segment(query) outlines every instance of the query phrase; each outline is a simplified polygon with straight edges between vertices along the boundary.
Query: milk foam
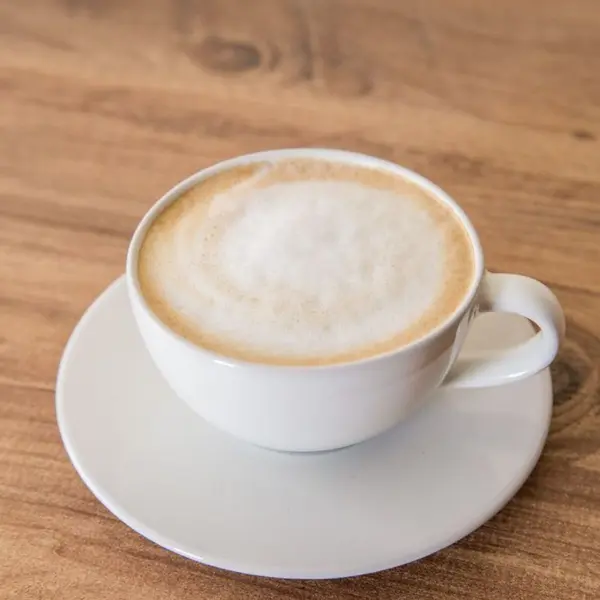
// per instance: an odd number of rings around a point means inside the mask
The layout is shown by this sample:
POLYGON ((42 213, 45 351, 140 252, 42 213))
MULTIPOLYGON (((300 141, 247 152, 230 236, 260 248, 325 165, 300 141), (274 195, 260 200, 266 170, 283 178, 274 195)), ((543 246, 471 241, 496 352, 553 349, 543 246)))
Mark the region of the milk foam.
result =
POLYGON ((468 242, 460 224, 436 199, 425 201, 402 180, 403 186, 373 185, 374 171, 359 169, 371 177, 354 177, 357 167, 322 172, 324 162, 315 160, 316 177, 306 163, 300 170, 278 165, 257 165, 251 172, 225 182, 207 194, 201 182, 158 217, 144 240, 139 265, 142 290, 152 308, 167 324, 192 341, 223 354, 252 361, 297 364, 322 364, 377 354, 401 343, 422 325, 454 309, 468 287, 468 277, 461 285, 459 297, 451 306, 437 306, 446 298, 452 259, 463 260, 468 242), (459 231, 466 240, 461 246, 452 242, 459 231))

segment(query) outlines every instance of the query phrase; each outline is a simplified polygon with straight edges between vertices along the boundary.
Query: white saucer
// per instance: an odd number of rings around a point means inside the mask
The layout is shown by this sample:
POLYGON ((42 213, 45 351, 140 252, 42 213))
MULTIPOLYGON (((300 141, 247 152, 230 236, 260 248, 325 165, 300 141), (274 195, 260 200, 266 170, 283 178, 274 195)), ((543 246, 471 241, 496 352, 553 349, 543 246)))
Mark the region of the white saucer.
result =
MULTIPOLYGON (((57 380, 57 417, 64 444, 77 471, 96 497, 123 522, 155 543, 197 561, 240 572, 290 578, 327 578, 364 574, 400 565, 437 551, 470 533, 503 507, 523 483, 537 461, 547 435, 552 405, 551 383, 548 371, 522 382, 489 390, 439 393, 420 413, 385 435, 363 444, 333 452, 308 455, 278 453, 250 446, 212 428, 174 396, 152 364, 134 325, 122 277, 110 286, 88 310, 76 328, 64 353, 57 380)), ((511 317, 495 315, 479 319, 468 343, 473 347, 488 347, 526 338, 531 333, 528 325, 511 317)))

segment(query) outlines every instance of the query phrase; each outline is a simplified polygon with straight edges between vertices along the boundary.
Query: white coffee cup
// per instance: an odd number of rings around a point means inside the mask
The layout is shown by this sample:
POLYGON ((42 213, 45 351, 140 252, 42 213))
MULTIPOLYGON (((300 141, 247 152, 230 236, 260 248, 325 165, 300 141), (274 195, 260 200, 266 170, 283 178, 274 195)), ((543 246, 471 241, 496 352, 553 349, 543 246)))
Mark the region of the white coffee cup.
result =
POLYGON ((198 172, 171 189, 145 215, 133 235, 127 257, 126 273, 128 292, 137 325, 147 348, 157 367, 176 394, 204 419, 219 428, 256 445, 284 451, 322 451, 348 446, 370 438, 390 428, 414 411, 434 389, 441 385, 465 388, 492 386, 512 382, 534 374, 548 366, 556 355, 565 330, 564 314, 556 298, 549 289, 538 281, 518 275, 485 272, 482 250, 475 230, 463 211, 445 192, 418 174, 389 162, 364 155, 344 151, 320 149, 291 149, 270 151, 234 158, 198 172), (328 366, 282 366, 250 363, 225 357, 193 344, 170 329, 153 314, 141 293, 138 278, 138 254, 146 232, 157 215, 186 190, 219 171, 253 161, 296 157, 330 160, 389 170, 425 189, 454 210, 470 236, 475 258, 475 275, 471 286, 462 303, 449 320, 417 341, 390 353, 351 363, 328 366), (491 311, 521 314, 537 326, 538 332, 526 342, 498 353, 477 357, 460 357, 459 352, 471 322, 478 314, 491 311))

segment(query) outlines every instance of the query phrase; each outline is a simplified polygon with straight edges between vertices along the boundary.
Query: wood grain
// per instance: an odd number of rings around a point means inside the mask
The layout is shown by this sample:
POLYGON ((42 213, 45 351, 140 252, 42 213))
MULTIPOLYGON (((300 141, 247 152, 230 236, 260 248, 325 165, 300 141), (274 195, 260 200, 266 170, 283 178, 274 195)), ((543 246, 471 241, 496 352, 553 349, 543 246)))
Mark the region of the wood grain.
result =
POLYGON ((553 600, 600 597, 600 81, 600 7, 595 0, 501 0, 495 3, 466 0, 129 0, 33 0, 26 2, 0 1, 0 597, 4 599, 327 598, 434 599, 467 598, 545 598, 553 600), (415 564, 371 576, 331 582, 289 582, 241 576, 194 564, 154 546, 117 521, 94 498, 71 468, 58 437, 53 404, 55 375, 62 348, 83 309, 123 268, 127 240, 139 218, 157 197, 183 176, 220 159, 252 150, 300 145, 342 147, 379 155, 412 167, 442 185, 462 203, 480 230, 490 268, 534 275, 552 286, 565 306, 569 323, 568 339, 553 369, 557 395, 551 435, 538 468, 518 495, 498 516, 462 542, 415 564))

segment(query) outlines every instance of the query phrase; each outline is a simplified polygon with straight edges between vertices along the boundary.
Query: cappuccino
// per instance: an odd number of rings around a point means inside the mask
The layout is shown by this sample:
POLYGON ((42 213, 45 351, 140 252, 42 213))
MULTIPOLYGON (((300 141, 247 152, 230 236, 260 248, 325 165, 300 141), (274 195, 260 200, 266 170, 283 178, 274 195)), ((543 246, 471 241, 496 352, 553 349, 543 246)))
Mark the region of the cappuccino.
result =
POLYGON ((215 173, 181 194, 155 218, 147 231, 139 253, 138 272, 141 291, 152 312, 172 330, 197 345, 221 355, 250 362, 283 365, 325 365, 355 361, 393 351, 419 339, 448 319, 459 307, 471 287, 475 274, 472 242, 453 208, 421 187, 392 171, 317 159, 252 162, 215 173))

